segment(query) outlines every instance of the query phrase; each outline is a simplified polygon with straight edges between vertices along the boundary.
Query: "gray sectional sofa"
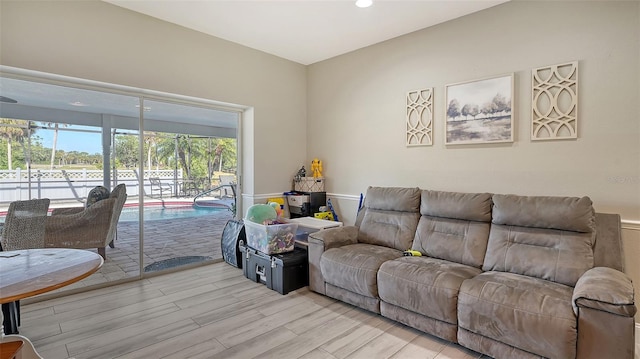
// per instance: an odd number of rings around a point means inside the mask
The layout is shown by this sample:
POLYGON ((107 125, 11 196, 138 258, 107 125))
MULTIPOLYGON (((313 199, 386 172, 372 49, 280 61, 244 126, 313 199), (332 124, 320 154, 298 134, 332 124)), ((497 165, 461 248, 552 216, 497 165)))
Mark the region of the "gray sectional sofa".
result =
POLYGON ((388 318, 495 358, 634 358, 634 316, 636 309, 632 282, 624 273, 619 215, 595 213, 589 197, 532 197, 483 193, 457 193, 405 188, 370 187, 354 226, 339 227, 312 233, 309 238, 309 278, 311 290, 380 314, 388 318), (418 250, 423 256, 403 256, 403 250, 418 250))

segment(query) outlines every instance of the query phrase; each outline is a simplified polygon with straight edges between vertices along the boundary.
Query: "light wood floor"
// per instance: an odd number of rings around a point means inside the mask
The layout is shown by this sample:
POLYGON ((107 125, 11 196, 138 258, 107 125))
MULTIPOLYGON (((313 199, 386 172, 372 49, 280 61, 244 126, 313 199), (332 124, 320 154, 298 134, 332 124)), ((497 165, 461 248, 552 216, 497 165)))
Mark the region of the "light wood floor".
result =
POLYGON ((211 265, 37 303, 23 305, 21 333, 31 339, 42 356, 47 359, 68 358, 249 358, 384 358, 459 359, 486 358, 479 354, 404 326, 374 314, 309 291, 306 287, 283 296, 245 278, 240 270, 225 263, 211 265))

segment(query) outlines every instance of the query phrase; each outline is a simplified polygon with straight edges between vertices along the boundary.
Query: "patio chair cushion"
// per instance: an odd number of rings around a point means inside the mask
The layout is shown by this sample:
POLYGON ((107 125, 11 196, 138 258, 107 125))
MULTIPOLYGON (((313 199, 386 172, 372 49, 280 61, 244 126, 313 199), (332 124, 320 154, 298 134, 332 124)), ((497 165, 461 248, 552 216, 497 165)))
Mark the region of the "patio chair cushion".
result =
POLYGON ((99 201, 110 197, 110 192, 106 187, 100 186, 96 186, 96 187, 92 189, 89 193, 87 197, 85 209, 89 207, 93 204, 99 201))

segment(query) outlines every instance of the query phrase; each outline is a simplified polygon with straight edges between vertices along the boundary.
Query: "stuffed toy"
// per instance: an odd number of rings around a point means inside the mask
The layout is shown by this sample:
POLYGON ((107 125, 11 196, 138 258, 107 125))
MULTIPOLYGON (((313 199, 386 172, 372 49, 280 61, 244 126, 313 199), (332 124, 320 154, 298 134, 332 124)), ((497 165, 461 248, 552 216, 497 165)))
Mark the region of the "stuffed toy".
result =
POLYGON ((277 213, 275 209, 271 206, 267 204, 255 204, 250 207, 247 212, 246 219, 254 223, 266 225, 273 223, 277 218, 277 213))
POLYGON ((275 202, 269 202, 268 205, 274 208, 276 212, 277 218, 282 218, 283 213, 284 211, 279 203, 275 202))

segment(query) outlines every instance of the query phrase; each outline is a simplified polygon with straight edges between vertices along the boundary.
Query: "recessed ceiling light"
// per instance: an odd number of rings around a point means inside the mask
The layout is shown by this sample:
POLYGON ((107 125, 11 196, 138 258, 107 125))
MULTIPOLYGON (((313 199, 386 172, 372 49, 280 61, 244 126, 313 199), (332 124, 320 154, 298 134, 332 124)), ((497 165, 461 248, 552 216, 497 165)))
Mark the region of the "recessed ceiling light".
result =
POLYGON ((373 1, 371 0, 357 0, 355 4, 359 7, 362 8, 370 7, 372 5, 373 1))
POLYGON ((82 107, 87 106, 87 105, 79 101, 75 101, 75 102, 68 103, 73 106, 82 107))

